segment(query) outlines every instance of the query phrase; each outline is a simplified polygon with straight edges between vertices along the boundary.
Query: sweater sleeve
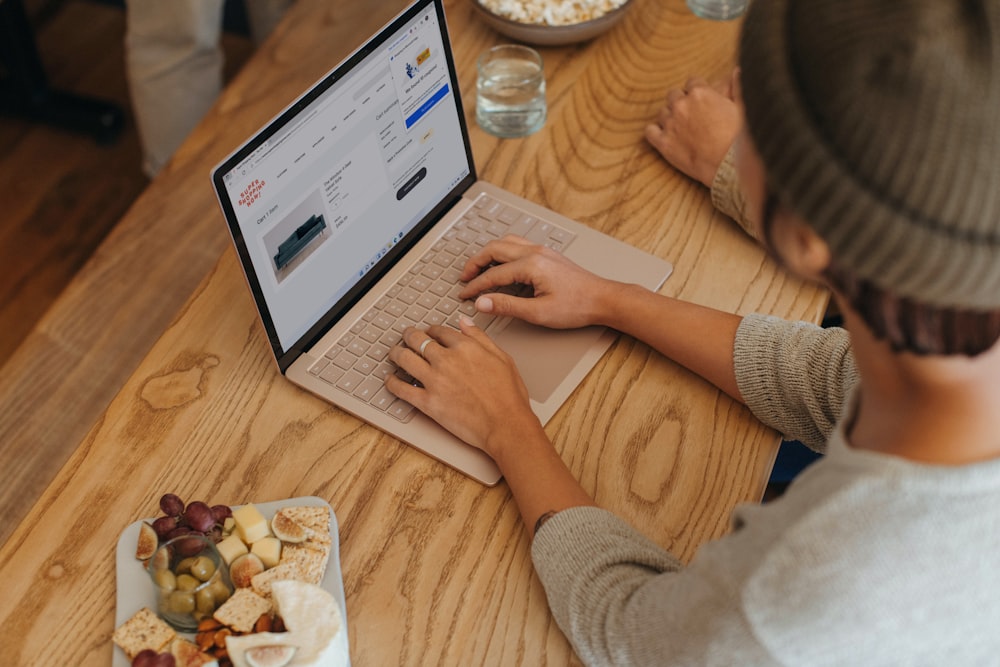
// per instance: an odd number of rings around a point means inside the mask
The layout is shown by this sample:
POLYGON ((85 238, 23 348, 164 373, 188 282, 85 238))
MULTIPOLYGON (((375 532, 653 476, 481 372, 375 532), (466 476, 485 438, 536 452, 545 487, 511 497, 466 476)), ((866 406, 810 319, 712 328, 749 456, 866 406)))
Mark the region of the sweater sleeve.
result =
POLYGON ((758 419, 792 439, 796 439, 818 451, 824 451, 826 442, 835 424, 844 412, 849 395, 859 379, 847 332, 839 328, 824 329, 807 323, 788 321, 769 316, 751 315, 743 319, 738 329, 734 346, 734 362, 737 384, 748 407, 758 419))
POLYGON ((746 211, 746 200, 737 180, 734 155, 735 151, 735 143, 730 147, 718 169, 711 185, 711 196, 713 204, 719 211, 733 219, 751 237, 757 239, 757 232, 752 222, 748 219, 746 211))
POLYGON ((557 513, 539 531, 532 544, 532 558, 556 621, 585 665, 660 665, 719 664, 719 656, 725 657, 721 664, 731 664, 732 655, 741 655, 741 664, 771 664, 766 654, 749 629, 732 585, 731 559, 706 558, 698 567, 683 568, 679 560, 611 513, 596 507, 576 507, 557 513))

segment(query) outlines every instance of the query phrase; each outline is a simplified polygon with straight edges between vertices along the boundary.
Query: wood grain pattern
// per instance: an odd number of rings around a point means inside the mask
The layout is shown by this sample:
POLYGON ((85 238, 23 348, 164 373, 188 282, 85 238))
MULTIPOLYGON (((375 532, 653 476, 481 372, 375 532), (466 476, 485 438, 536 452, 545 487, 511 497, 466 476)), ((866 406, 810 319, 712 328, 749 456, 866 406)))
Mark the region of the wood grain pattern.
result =
MULTIPOLYGON (((296 388, 277 374, 232 250, 228 248, 0 552, 0 579, 7 587, 0 603, 0 642, 14 665, 108 665, 114 608, 113 548, 119 532, 134 519, 154 513, 161 492, 231 504, 313 494, 329 499, 339 519, 353 665, 577 664, 577 660, 547 610, 544 593, 531 568, 528 540, 506 486, 487 489, 296 388)), ((642 140, 642 128, 669 86, 680 85, 691 72, 723 75, 730 65, 737 26, 696 21, 679 1, 637 0, 622 25, 589 45, 542 51, 550 90, 550 117, 543 131, 526 139, 500 141, 474 127, 472 90, 474 54, 502 39, 476 21, 466 0, 446 2, 477 163, 483 177, 674 262, 676 269, 663 291, 735 312, 764 311, 818 322, 826 297, 779 271, 731 222, 713 212, 704 190, 668 168, 642 140)), ((778 438, 720 392, 631 339, 621 338, 546 428, 572 470, 597 500, 688 561, 703 542, 725 533, 734 504, 760 498, 778 438)), ((392 15, 401 3, 351 3, 336 9, 321 0, 299 0, 278 33, 247 67, 183 150, 183 164, 201 173, 323 71, 318 51, 332 61, 350 45, 331 46, 328 33, 383 22, 374 5, 392 15)), ((216 214, 206 181, 189 181, 174 170, 173 180, 156 181, 131 214, 202 219, 216 214)))
MULTIPOLYGON (((0 119, 0 196, 6 206, 0 220, 0 263, 5 269, 0 288, 0 471, 0 545, 4 542, 180 308, 225 247, 226 237, 218 219, 208 214, 188 218, 182 226, 170 215, 153 214, 143 205, 126 212, 150 181, 140 172, 140 152, 135 128, 129 119, 116 145, 98 147, 90 137, 26 121, 0 119)), ((51 16, 36 34, 52 87, 115 101, 127 110, 129 104, 123 64, 124 9, 78 0, 49 2, 39 13, 51 16)), ((221 39, 226 58, 224 76, 228 81, 249 56, 253 46, 248 38, 225 33, 221 39)), ((178 175, 164 176, 168 187, 205 188, 205 167, 198 166, 188 176, 191 185, 179 185, 178 175)))

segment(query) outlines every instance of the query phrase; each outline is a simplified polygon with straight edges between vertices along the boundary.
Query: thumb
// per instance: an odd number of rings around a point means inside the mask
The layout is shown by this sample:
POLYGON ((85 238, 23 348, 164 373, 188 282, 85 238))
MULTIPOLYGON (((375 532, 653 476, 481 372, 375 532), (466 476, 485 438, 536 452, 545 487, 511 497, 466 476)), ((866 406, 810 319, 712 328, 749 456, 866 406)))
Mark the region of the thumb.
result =
POLYGON ((509 316, 521 319, 529 319, 532 311, 532 300, 512 296, 500 293, 493 293, 480 296, 475 303, 478 312, 493 314, 497 316, 509 316))

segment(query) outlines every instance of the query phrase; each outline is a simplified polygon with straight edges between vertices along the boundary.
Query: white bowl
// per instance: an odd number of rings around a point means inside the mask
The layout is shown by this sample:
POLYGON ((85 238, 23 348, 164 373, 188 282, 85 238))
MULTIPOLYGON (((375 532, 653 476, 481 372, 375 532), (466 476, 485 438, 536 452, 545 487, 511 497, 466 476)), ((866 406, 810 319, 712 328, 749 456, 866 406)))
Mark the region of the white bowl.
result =
POLYGON ((597 18, 573 24, 563 25, 551 25, 520 22, 497 14, 483 6, 479 0, 471 0, 472 4, 486 22, 498 32, 513 39, 527 43, 542 46, 552 46, 565 45, 589 40, 607 31, 620 21, 631 4, 631 0, 627 0, 619 7, 597 18))

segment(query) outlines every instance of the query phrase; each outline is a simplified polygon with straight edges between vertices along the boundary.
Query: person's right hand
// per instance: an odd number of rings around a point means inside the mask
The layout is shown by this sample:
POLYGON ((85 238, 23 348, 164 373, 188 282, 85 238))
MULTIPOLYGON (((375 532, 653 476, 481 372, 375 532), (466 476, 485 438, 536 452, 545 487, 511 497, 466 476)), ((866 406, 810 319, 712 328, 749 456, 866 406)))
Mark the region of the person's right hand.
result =
POLYGON ((464 299, 476 297, 477 310, 502 316, 512 316, 531 323, 553 328, 574 328, 601 323, 603 308, 609 296, 619 284, 590 273, 554 250, 533 243, 519 236, 507 236, 488 244, 468 260, 460 279, 469 282, 458 296, 464 299), (486 290, 514 284, 531 285, 535 294, 531 297, 519 297, 498 293, 490 293, 486 290))

